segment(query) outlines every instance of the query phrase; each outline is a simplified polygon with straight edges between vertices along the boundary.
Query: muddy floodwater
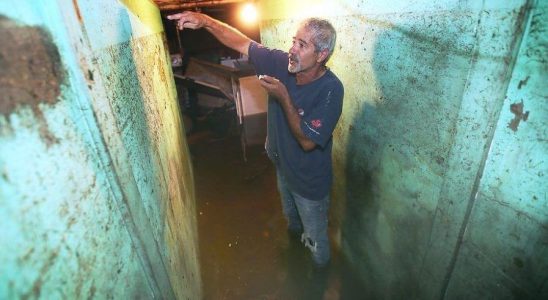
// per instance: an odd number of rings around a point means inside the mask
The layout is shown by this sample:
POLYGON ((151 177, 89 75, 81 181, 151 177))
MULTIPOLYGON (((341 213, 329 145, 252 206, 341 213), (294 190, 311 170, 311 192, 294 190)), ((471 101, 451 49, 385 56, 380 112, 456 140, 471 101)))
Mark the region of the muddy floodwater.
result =
POLYGON ((301 244, 290 241, 287 235, 276 185, 275 170, 266 155, 261 145, 246 147, 247 162, 244 161, 239 137, 229 135, 221 138, 212 136, 206 129, 189 136, 189 146, 191 150, 195 178, 199 235, 200 259, 205 299, 354 299, 359 293, 359 288, 335 251, 331 266, 327 271, 315 272, 311 265, 305 249, 301 244))

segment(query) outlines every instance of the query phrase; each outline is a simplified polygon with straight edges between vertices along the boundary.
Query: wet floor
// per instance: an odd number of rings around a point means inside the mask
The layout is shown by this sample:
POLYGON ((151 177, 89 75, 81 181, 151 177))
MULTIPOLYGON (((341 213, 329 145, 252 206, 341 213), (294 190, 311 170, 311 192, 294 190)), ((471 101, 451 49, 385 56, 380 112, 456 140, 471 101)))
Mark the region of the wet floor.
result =
POLYGON ((290 239, 286 234, 286 227, 276 186, 275 170, 260 145, 246 147, 247 162, 244 162, 239 135, 227 134, 222 137, 215 136, 208 131, 203 129, 190 135, 188 139, 193 161, 196 190, 199 235, 200 259, 204 299, 358 299, 357 286, 349 277, 336 251, 328 269, 318 271, 313 269, 307 252, 303 245, 290 239))

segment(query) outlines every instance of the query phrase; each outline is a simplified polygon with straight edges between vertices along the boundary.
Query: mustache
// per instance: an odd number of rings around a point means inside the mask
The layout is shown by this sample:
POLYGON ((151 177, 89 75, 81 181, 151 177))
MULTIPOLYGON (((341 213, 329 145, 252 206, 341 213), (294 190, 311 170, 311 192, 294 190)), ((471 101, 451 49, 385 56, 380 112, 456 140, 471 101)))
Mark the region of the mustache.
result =
POLYGON ((299 61, 298 57, 295 55, 289 54, 288 56, 290 60, 292 60, 298 63, 299 61))

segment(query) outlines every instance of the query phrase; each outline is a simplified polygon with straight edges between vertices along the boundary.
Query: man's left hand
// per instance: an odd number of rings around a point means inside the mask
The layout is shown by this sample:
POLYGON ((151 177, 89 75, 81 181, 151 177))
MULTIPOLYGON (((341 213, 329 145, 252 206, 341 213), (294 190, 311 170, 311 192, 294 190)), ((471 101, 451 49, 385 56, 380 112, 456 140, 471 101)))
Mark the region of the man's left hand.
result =
POLYGON ((286 99, 290 98, 289 97, 288 92, 286 86, 276 78, 266 75, 262 75, 260 81, 261 85, 266 89, 268 93, 274 96, 278 99, 278 101, 286 99))

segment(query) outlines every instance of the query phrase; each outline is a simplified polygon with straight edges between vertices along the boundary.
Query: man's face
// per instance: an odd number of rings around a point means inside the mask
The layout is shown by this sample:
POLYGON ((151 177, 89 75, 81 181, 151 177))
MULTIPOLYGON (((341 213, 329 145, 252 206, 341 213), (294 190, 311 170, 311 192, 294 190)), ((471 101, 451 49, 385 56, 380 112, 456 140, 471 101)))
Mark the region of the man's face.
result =
POLYGON ((312 67, 317 63, 318 55, 315 51, 315 47, 311 40, 312 35, 306 28, 302 27, 297 31, 295 38, 294 36, 293 40, 292 45, 289 50, 289 54, 288 71, 291 73, 296 73, 308 70, 312 67))

